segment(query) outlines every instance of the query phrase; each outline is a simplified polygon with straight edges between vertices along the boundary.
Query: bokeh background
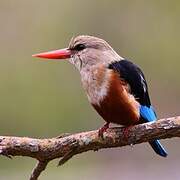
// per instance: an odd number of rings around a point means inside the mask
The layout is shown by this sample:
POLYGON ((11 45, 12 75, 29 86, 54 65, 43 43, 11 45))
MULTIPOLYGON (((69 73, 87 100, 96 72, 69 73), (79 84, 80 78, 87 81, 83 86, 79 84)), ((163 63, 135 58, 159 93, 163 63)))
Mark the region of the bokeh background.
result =
MULTIPOLYGON (((179 109, 180 89, 179 73, 180 61, 180 1, 156 0, 147 1, 141 0, 128 1, 124 0, 115 0, 111 1, 105 0, 93 0, 89 1, 83 0, 38 0, 33 0, 29 1, 21 0, 0 0, 0 134, 5 135, 28 136, 41 138, 57 136, 64 132, 77 132, 95 129, 99 128, 104 122, 96 113, 89 104, 85 94, 81 86, 79 74, 73 66, 67 62, 59 61, 45 61, 31 57, 32 54, 43 51, 62 48, 67 46, 71 37, 81 34, 86 34, 100 37, 108 41, 121 56, 131 59, 142 67, 148 81, 152 101, 160 118, 180 115, 179 109)), ((153 152, 147 143, 132 147, 127 147, 105 150, 101 150, 98 152, 88 152, 75 157, 62 167, 56 168, 57 160, 50 163, 47 169, 40 177, 45 180, 52 179, 72 180, 77 179, 89 180, 110 179, 116 180, 120 179, 125 180, 131 179, 146 180, 156 179, 173 180, 180 179, 180 140, 175 138, 162 141, 169 152, 169 157, 165 159, 158 156, 153 152)), ((22 180, 27 179, 32 169, 35 164, 35 160, 28 158, 17 157, 12 160, 0 156, 0 180, 22 180)))

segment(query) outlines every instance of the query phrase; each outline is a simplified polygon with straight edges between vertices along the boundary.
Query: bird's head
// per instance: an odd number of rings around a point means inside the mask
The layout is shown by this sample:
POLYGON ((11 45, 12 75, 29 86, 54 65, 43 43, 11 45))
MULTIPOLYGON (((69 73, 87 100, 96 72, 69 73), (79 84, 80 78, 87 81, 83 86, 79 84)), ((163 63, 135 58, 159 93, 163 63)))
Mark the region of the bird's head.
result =
POLYGON ((35 57, 45 58, 52 59, 69 59, 69 61, 77 67, 80 71, 84 68, 89 68, 92 66, 99 64, 108 64, 114 61, 122 59, 112 48, 105 40, 96 37, 84 35, 81 35, 74 38, 72 38, 69 44, 68 48, 51 51, 33 55, 35 57))

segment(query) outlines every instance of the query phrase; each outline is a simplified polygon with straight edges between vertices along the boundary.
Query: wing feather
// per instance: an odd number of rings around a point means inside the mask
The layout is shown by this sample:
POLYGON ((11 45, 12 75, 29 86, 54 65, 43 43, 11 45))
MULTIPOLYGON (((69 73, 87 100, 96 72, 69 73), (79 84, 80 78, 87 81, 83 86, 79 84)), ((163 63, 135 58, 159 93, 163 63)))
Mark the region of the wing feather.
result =
POLYGON ((126 60, 120 60, 122 61, 117 61, 109 65, 109 68, 112 69, 118 73, 121 79, 122 79, 130 85, 131 91, 131 92, 135 97, 140 104, 143 105, 150 107, 151 105, 150 99, 149 97, 147 83, 144 75, 141 69, 136 65, 130 61, 126 60))

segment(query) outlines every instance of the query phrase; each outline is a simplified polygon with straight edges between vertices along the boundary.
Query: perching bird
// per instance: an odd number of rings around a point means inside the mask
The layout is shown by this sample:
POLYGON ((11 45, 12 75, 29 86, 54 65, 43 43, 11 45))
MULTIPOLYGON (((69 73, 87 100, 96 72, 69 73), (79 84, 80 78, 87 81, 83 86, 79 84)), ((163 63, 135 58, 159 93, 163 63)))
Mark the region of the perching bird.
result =
MULTIPOLYGON (((76 66, 79 71, 81 76, 82 84, 87 94, 89 100, 92 105, 96 110, 102 117, 107 123, 101 128, 99 132, 102 133, 108 128, 110 123, 113 123, 126 126, 127 127, 133 125, 147 122, 156 121, 157 117, 155 112, 151 104, 148 92, 147 82, 146 81, 143 73, 139 67, 130 61, 118 55, 108 43, 102 39, 91 36, 83 35, 75 37, 71 40, 68 48, 32 55, 38 57, 52 59, 69 59, 70 62, 76 66)), ((149 142, 154 151, 161 156, 166 157, 167 153, 163 147, 158 140, 154 140, 149 142)))

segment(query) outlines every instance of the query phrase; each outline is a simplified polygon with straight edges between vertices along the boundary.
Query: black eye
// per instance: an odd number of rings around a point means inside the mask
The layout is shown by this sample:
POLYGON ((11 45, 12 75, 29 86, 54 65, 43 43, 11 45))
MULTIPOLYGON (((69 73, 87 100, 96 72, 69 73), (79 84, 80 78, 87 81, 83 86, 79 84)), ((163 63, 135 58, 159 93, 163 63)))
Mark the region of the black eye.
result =
POLYGON ((86 48, 87 47, 83 44, 78 44, 72 49, 79 51, 80 51, 86 48))

